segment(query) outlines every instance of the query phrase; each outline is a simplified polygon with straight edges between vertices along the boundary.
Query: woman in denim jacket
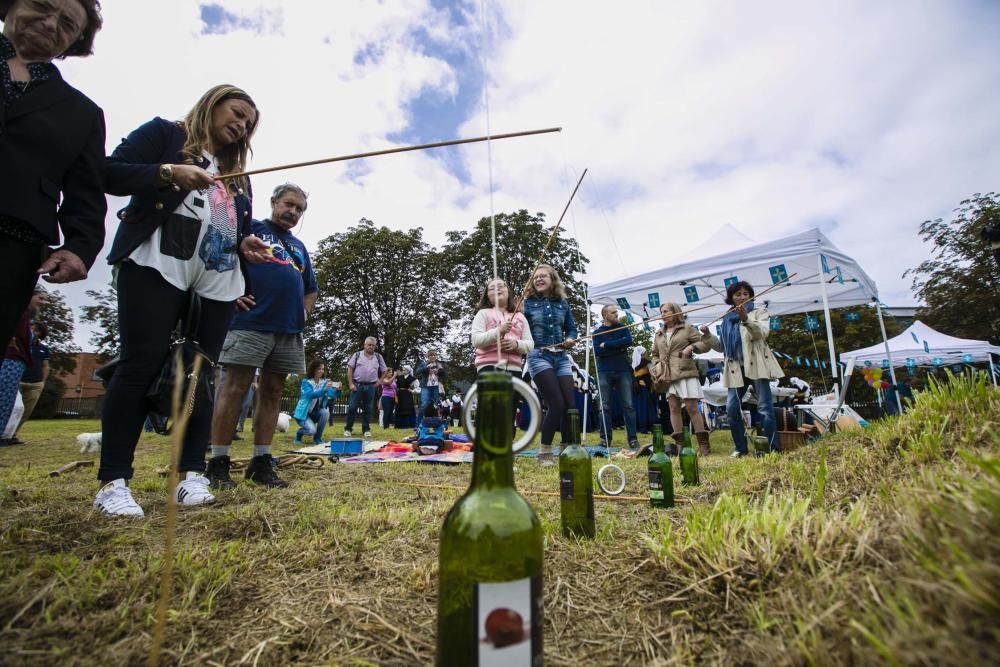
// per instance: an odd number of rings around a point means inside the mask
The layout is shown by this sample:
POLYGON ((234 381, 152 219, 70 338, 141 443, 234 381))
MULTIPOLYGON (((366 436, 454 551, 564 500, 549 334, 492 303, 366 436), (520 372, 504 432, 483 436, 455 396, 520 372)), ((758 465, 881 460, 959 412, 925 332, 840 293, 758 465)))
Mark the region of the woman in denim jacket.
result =
MULTIPOLYGON (((573 345, 577 336, 577 330, 560 276, 550 264, 539 264, 530 281, 527 298, 523 301, 523 313, 528 322, 535 347, 527 356, 527 369, 539 391, 541 397, 547 408, 541 429, 541 445, 538 459, 541 466, 553 466, 552 442, 555 431, 561 427, 566 409, 574 405, 573 373, 567 349, 573 345), (563 349, 543 349, 548 346, 556 346, 563 349)), ((567 444, 564 434, 563 445, 567 444)))

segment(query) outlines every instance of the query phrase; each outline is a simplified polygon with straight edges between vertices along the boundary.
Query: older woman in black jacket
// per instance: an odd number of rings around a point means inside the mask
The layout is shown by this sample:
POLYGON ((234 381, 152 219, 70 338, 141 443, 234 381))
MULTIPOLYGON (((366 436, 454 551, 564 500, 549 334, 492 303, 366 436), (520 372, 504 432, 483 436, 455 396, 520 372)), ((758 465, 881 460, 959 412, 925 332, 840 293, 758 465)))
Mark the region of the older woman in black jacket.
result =
MULTIPOLYGON (((115 265, 122 353, 104 400, 102 420, 103 443, 98 477, 103 484, 94 505, 108 514, 143 516, 128 487, 135 449, 147 411, 145 394, 167 357, 173 329, 195 293, 201 304, 195 338, 209 358, 217 361, 235 307, 247 308, 254 305, 242 263, 268 261, 268 246, 250 234, 249 184, 245 178, 227 179, 219 176, 245 171, 246 157, 260 116, 251 97, 239 88, 224 84, 208 90, 182 121, 174 122, 156 118, 133 131, 107 159, 107 190, 114 195, 132 195, 129 205, 118 214, 121 220, 108 260, 115 265)), ((212 416, 210 409, 195 410, 189 421, 179 465, 182 478, 175 494, 179 505, 197 505, 215 500, 202 473, 212 416)))
POLYGON ((107 206, 103 191, 105 127, 103 112, 91 100, 65 82, 52 62, 56 58, 91 55, 95 36, 103 25, 97 0, 0 0, 0 18, 4 23, 0 44, 0 257, 0 340, 8 341, 20 316, 26 309, 39 275, 56 284, 84 279, 104 243, 104 220, 107 206), (64 244, 50 253, 49 246, 59 244, 61 230, 64 244))

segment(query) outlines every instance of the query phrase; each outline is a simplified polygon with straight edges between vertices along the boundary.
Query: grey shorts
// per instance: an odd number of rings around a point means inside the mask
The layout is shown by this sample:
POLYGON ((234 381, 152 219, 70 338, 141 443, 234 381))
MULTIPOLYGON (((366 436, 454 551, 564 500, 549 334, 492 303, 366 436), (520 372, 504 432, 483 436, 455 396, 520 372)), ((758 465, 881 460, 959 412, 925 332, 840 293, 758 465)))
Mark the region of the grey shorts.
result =
POLYGON ((227 334, 220 357, 220 363, 224 365, 238 365, 258 368, 265 372, 288 374, 304 374, 306 369, 302 333, 294 334, 240 330, 232 330, 227 334))

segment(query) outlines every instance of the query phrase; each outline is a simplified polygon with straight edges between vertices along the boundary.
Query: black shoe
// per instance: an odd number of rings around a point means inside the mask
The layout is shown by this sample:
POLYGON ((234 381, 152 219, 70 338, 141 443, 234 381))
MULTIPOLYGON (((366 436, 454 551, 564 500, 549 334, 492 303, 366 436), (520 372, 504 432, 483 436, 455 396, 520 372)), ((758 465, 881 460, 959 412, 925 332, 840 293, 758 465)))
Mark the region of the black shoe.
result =
POLYGON ((7 438, 0 438, 0 447, 7 447, 12 445, 11 440, 7 438))
POLYGON ((288 482, 280 479, 276 474, 272 465, 272 458, 270 454, 265 454, 252 458, 246 470, 245 477, 256 484, 263 486, 279 488, 284 488, 289 486, 288 482))
POLYGON ((26 443, 15 436, 10 439, 9 444, 12 445, 25 445, 26 443))
POLYGON ((209 480, 211 488, 219 490, 229 490, 235 488, 236 484, 232 479, 230 475, 230 468, 231 462, 229 456, 217 456, 209 459, 207 465, 206 476, 209 480))
POLYGON ((243 439, 241 436, 236 433, 234 433, 232 440, 237 441, 242 441, 243 439))

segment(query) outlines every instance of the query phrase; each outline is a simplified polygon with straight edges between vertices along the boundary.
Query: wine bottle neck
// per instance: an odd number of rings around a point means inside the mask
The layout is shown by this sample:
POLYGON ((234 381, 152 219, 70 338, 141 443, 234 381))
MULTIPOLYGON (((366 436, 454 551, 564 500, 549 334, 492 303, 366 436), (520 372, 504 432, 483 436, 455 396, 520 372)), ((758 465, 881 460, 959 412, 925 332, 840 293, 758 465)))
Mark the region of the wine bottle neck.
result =
POLYGON ((513 451, 512 394, 508 385, 506 390, 483 389, 479 392, 477 406, 477 427, 474 448, 473 471, 471 484, 473 488, 487 488, 505 486, 513 486, 513 451))

